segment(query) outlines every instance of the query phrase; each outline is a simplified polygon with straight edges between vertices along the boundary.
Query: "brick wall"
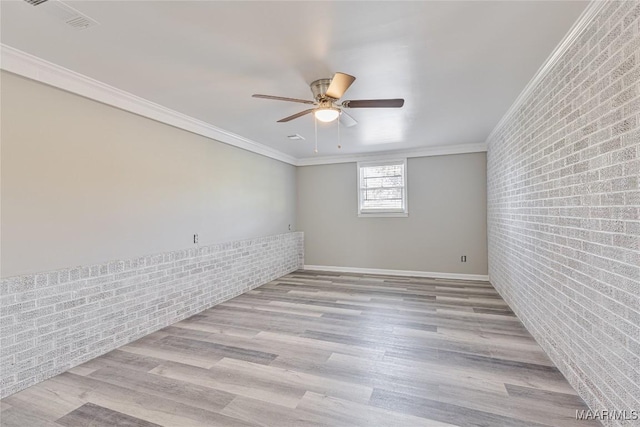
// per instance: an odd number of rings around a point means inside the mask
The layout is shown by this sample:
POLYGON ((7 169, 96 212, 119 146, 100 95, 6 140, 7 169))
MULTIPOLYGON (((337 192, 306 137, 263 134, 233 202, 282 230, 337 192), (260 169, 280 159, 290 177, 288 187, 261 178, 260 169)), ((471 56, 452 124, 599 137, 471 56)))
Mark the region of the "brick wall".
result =
POLYGON ((297 232, 249 240, 238 241, 102 264, 3 279, 0 283, 1 306, 0 317, 1 398, 9 395, 109 351, 286 274, 303 266, 303 233, 297 232))
MULTIPOLYGON (((490 280, 583 398, 593 410, 640 410, 640 1, 607 2, 518 107, 488 139, 488 231, 490 280)), ((633 425, 629 423, 608 420, 604 425, 633 425)))

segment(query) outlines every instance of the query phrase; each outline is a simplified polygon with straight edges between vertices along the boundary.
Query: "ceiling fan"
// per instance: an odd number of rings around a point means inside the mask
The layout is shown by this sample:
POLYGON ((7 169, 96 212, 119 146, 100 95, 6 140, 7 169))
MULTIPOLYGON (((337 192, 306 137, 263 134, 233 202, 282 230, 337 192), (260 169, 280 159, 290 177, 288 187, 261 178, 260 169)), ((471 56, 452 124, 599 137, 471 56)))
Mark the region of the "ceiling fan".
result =
POLYGON ((319 79, 311 83, 310 88, 316 101, 258 94, 251 95, 255 98, 268 99, 314 105, 315 107, 278 120, 279 123, 288 122, 313 112, 315 117, 322 122, 330 122, 340 117, 340 122, 348 127, 357 124, 357 121, 342 110, 348 108, 398 108, 402 107, 404 103, 404 99, 385 99, 363 100, 346 100, 339 104, 337 102, 345 93, 355 80, 355 77, 338 71, 331 79, 319 79))

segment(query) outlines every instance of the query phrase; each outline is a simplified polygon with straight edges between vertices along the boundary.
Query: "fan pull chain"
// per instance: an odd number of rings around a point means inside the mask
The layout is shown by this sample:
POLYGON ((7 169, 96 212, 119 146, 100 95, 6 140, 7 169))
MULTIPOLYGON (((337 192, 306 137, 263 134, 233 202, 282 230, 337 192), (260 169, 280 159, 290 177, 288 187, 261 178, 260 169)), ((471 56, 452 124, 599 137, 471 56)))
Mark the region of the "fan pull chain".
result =
POLYGON ((339 116, 337 120, 338 132, 338 149, 341 149, 341 132, 340 119, 339 116))
POLYGON ((317 124, 317 119, 314 114, 314 121, 315 139, 315 147, 314 151, 317 155, 318 151, 318 143, 317 124))

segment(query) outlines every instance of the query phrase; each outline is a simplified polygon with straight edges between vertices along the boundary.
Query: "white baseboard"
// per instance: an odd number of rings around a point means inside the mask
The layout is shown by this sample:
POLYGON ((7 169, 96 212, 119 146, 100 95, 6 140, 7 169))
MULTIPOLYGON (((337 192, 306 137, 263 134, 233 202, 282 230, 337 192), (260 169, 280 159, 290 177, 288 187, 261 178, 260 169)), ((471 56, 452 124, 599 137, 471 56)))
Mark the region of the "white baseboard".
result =
POLYGON ((379 269, 352 267, 326 266, 312 265, 304 265, 304 270, 309 270, 335 272, 378 275, 405 276, 444 279, 483 281, 489 281, 489 275, 464 274, 437 272, 416 271, 383 269, 379 269))

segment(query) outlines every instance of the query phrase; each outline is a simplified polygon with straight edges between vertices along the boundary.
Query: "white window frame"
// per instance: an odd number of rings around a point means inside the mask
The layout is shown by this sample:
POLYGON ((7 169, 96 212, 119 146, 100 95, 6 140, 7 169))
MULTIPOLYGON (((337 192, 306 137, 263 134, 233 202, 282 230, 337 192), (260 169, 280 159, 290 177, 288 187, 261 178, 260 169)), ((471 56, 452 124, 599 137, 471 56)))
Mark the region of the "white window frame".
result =
POLYGON ((400 158, 398 159, 389 159, 378 161, 357 162, 357 181, 358 205, 357 207, 358 217, 408 217, 408 200, 407 196, 408 192, 407 171, 407 158, 400 158), (402 197, 404 202, 404 209, 388 209, 362 210, 362 204, 361 177, 361 168, 366 167, 392 165, 396 165, 402 163, 403 165, 404 184, 402 197))

